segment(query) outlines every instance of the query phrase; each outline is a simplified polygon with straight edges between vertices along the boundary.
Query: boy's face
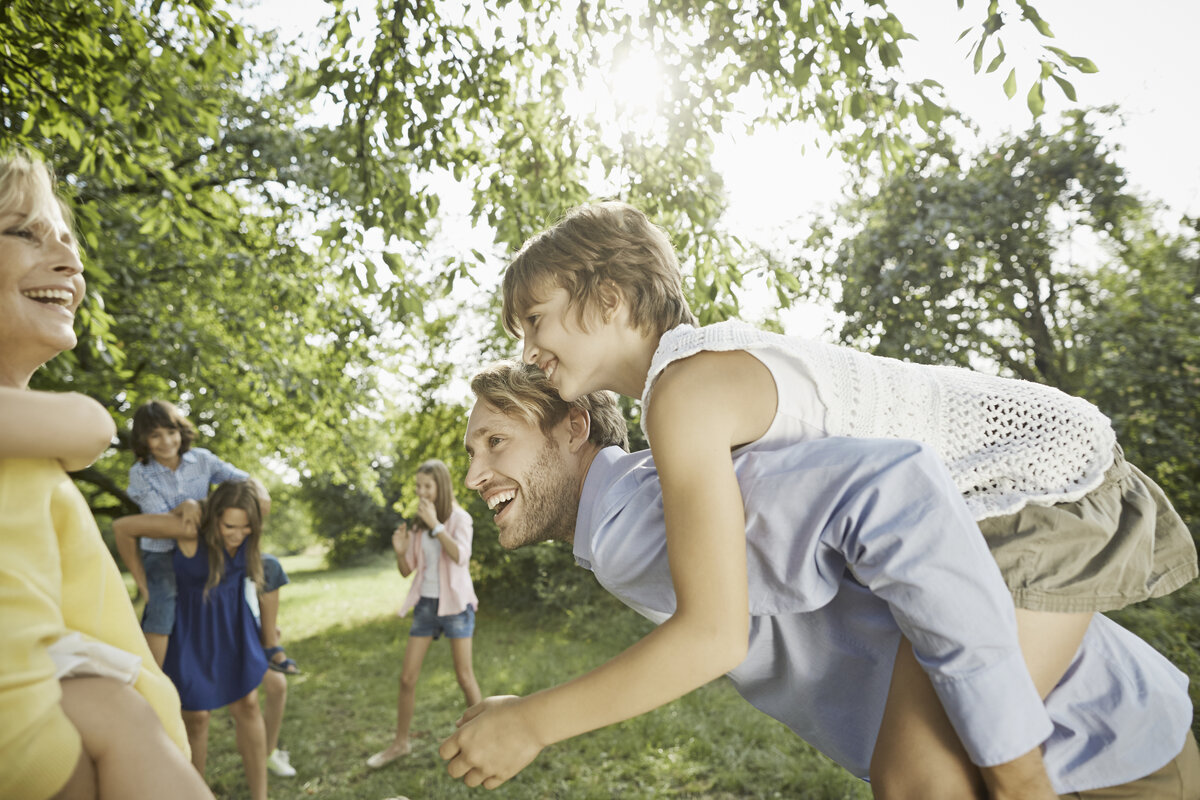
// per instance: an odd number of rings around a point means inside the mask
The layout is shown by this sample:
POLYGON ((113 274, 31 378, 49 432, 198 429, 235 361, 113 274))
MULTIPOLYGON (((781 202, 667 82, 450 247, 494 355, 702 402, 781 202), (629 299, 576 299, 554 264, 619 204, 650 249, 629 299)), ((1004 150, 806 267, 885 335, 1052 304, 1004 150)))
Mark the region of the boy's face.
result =
POLYGON ((231 557, 235 554, 238 548, 252 532, 249 515, 243 508, 226 508, 221 514, 218 520, 218 531, 227 552, 231 557))
POLYGON ((155 460, 166 465, 173 464, 178 460, 181 443, 181 433, 177 428, 157 427, 150 432, 147 437, 147 449, 155 460))
POLYGON ((614 388, 613 370, 624 347, 618 337, 624 327, 622 314, 612 314, 607 322, 596 308, 585 309, 581 320, 577 307, 571 305, 568 291, 558 286, 542 291, 540 300, 526 309, 522 321, 523 343, 523 360, 540 368, 563 400, 570 402, 593 391, 614 388))
MULTIPOLYGON (((73 236, 57 207, 47 211, 36 208, 32 200, 26 199, 19 205, 0 212, 0 338, 5 344, 0 350, 0 367, 14 375, 22 369, 30 371, 59 353, 75 346, 76 338, 73 328, 75 313, 84 296, 83 269, 73 236)), ((8 380, 8 374, 3 374, 0 379, 8 380)))
POLYGON ((468 488, 477 492, 494 512, 501 545, 508 550, 547 540, 569 540, 573 537, 581 477, 579 463, 568 455, 565 443, 566 420, 546 435, 539 426, 518 416, 505 414, 479 399, 470 415, 464 443, 471 460, 465 482, 468 488))

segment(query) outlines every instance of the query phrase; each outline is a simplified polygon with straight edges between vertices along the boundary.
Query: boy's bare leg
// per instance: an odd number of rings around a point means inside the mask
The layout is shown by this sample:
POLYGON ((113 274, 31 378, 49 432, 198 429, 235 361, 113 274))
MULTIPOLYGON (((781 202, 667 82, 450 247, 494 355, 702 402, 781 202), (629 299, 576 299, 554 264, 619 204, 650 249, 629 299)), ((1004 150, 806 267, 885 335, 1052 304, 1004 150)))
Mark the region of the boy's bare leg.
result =
POLYGON ((1039 693, 1044 699, 1058 683, 1076 655, 1093 617, 1093 613, 1057 613, 1016 608, 1016 615, 1019 641, 1025 661, 1039 693))
POLYGON ((897 654, 884 715, 870 766, 871 787, 875 797, 890 800, 901 798, 950 799, 957 798, 982 800, 987 797, 981 773, 970 761, 940 702, 927 675, 916 660, 908 639, 902 639, 897 654))
POLYGON ((151 653, 160 669, 163 664, 169 641, 169 635, 149 633, 145 633, 144 635, 151 653))
POLYGON ((55 800, 75 800, 79 798, 97 798, 101 800, 148 800, 162 797, 163 786, 171 786, 171 796, 183 800, 212 800, 212 795, 201 777, 167 735, 149 703, 128 684, 105 678, 76 678, 62 681, 62 708, 81 735, 83 746, 80 761, 66 786, 55 796, 55 800))
POLYGON ((256 691, 252 691, 229 705, 235 724, 237 747, 241 756, 248 786, 252 800, 267 800, 267 757, 265 724, 260 710, 256 691))

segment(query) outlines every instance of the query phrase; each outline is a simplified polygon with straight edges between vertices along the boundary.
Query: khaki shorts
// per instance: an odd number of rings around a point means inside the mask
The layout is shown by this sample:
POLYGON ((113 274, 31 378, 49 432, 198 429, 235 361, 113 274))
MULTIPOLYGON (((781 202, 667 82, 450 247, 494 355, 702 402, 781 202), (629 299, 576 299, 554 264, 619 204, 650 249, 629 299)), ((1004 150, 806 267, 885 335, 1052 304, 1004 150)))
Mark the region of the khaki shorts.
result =
POLYGON ((1158 485, 1125 459, 1119 446, 1101 485, 1077 501, 1049 506, 1028 505, 1014 514, 980 520, 979 525, 1013 595, 1017 607, 1031 610, 1071 613, 1112 610, 1175 591, 1197 576, 1197 553, 1191 534, 1158 485))
POLYGON ((1200 752, 1193 734, 1189 730, 1184 747, 1178 756, 1159 770, 1141 779, 1118 786, 1061 795, 1062 800, 1200 800, 1200 752))

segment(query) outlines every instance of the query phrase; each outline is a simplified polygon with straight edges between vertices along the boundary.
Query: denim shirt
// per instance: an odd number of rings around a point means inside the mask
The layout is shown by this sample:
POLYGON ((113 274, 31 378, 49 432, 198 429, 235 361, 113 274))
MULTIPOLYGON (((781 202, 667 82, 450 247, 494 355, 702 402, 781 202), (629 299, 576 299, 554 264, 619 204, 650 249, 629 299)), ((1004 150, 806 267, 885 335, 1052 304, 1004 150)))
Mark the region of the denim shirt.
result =
MULTIPOLYGON (((245 480, 249 477, 247 473, 225 462, 204 448, 193 447, 181 455, 178 469, 172 470, 151 458, 147 465, 137 461, 130 469, 128 494, 145 514, 168 513, 187 499, 201 501, 206 498, 212 485, 231 480, 245 480)), ((141 550, 148 552, 168 552, 174 549, 174 540, 143 537, 140 541, 141 550)))

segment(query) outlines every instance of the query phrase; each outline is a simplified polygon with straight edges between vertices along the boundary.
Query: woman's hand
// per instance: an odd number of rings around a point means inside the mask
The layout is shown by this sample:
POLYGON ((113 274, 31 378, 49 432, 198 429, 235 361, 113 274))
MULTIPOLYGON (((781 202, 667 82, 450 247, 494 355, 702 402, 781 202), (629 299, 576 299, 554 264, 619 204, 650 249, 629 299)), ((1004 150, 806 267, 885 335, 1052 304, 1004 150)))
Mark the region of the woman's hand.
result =
POLYGON ((538 755, 545 745, 538 740, 522 708, 523 698, 516 696, 493 696, 470 708, 456 723, 460 728, 439 747, 439 754, 447 763, 447 774, 456 779, 461 778, 467 786, 494 789, 518 773, 538 755))
POLYGON ((398 556, 403 556, 408 550, 410 546, 412 531, 406 522, 402 522, 394 531, 391 539, 393 548, 398 556))
POLYGON ((425 499, 421 499, 418 504, 417 515, 420 520, 426 525, 429 530, 433 530, 437 525, 439 521, 436 514, 436 510, 432 501, 425 499))

